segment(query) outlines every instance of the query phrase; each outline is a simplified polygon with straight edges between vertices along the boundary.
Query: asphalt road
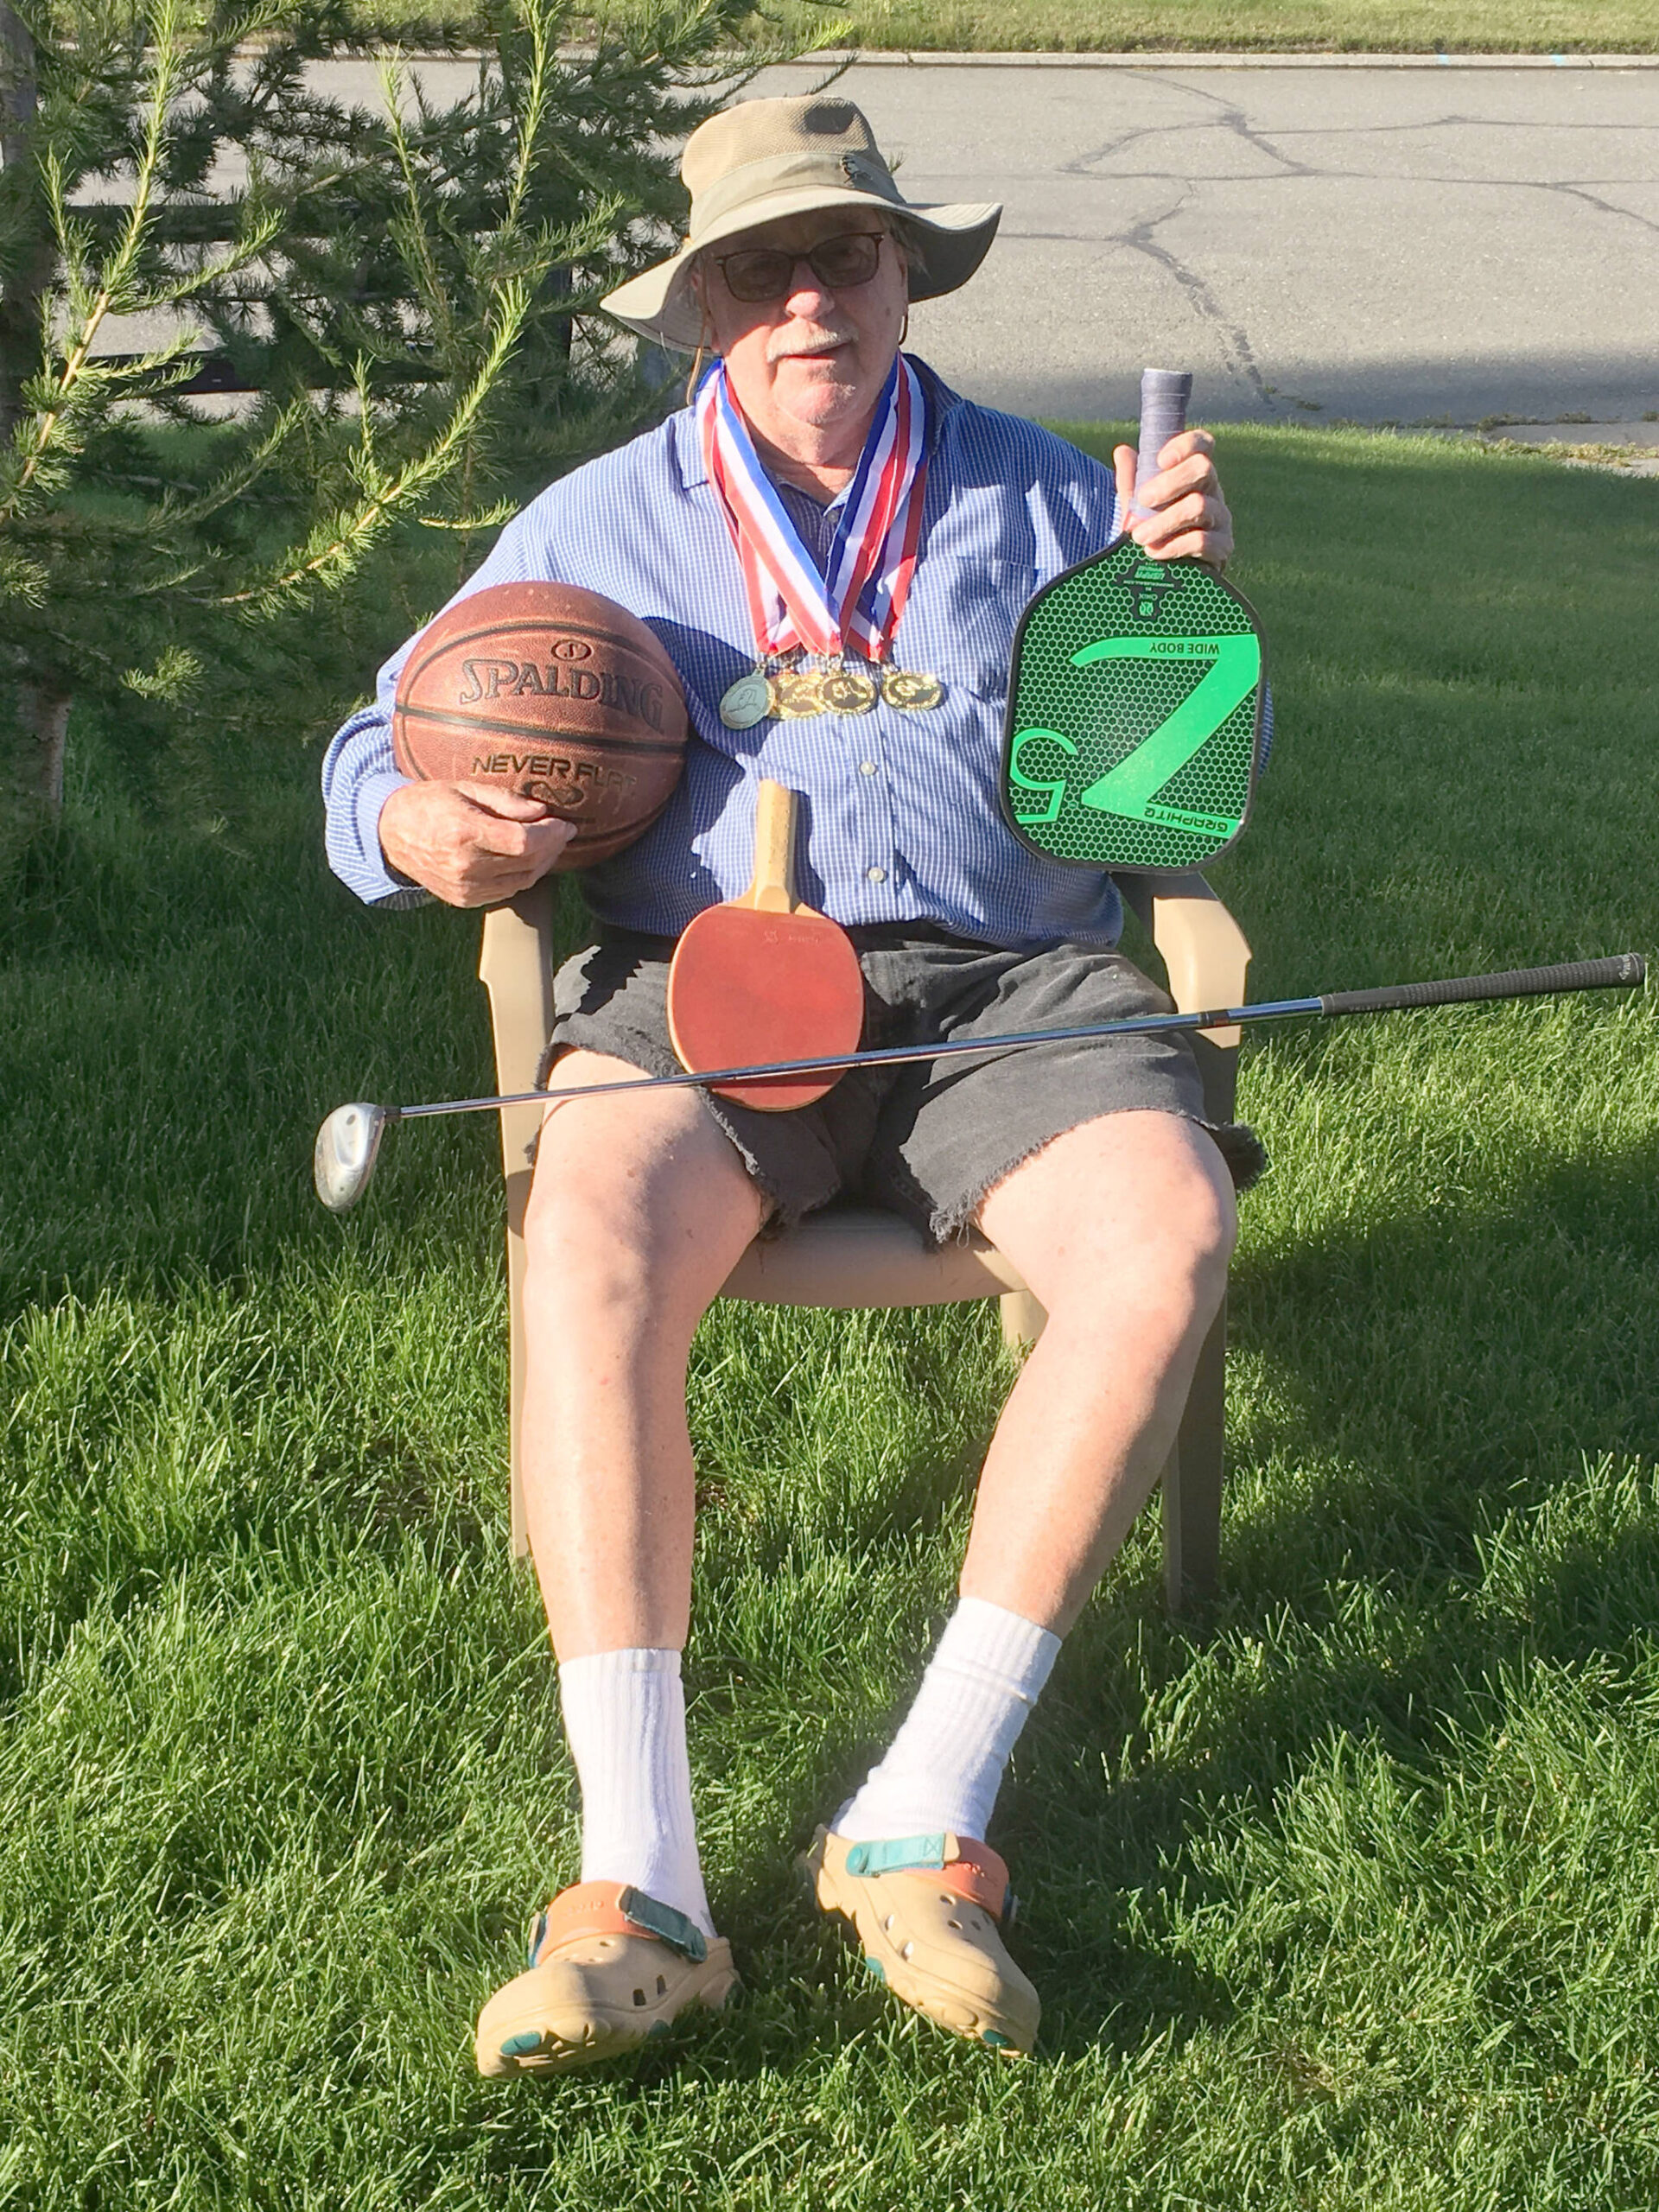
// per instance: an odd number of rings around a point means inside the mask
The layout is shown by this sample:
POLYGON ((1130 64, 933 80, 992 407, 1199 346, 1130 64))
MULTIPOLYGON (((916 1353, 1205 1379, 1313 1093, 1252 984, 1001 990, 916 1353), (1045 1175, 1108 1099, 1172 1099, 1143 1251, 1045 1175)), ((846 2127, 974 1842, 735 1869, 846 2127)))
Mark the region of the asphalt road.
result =
MULTIPOLYGON (((912 342, 951 383, 984 402, 1049 417, 1132 416, 1143 363, 1193 366, 1196 412, 1212 419, 1476 423, 1490 416, 1634 423, 1659 406, 1659 70, 941 67, 868 60, 842 79, 901 168, 900 187, 912 200, 1001 200, 1006 209, 997 245, 969 288, 914 311, 912 342)), ((813 72, 767 72, 750 96, 810 88, 813 72)))
MULTIPOLYGON (((865 108, 912 200, 1001 200, 1006 209, 998 242, 970 286, 914 311, 912 343, 956 386, 984 402, 1052 418, 1127 417, 1135 413, 1140 368, 1148 361, 1194 368, 1198 419, 1477 423, 1488 417, 1624 424, 1624 437, 1651 442, 1659 404, 1659 68, 1178 65, 947 67, 894 57, 859 62, 838 81, 865 108)), ((318 72, 337 97, 378 101, 374 69, 348 63, 318 72)), ((766 72, 746 96, 810 90, 823 71, 796 67, 766 72)), ((435 94, 471 81, 467 63, 418 64, 435 94)), ((149 332, 111 324, 105 346, 136 346, 149 332)))

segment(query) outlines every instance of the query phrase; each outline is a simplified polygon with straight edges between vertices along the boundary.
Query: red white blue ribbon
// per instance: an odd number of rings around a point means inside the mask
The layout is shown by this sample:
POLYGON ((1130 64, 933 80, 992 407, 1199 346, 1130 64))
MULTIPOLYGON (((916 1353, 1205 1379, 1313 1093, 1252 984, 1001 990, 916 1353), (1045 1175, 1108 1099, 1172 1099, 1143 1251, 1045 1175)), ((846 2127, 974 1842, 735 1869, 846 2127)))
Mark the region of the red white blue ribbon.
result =
POLYGON ((723 362, 707 378, 696 404, 708 476, 720 497, 742 569, 758 653, 767 658, 803 648, 815 655, 837 659, 849 646, 874 663, 886 659, 908 594, 918 547, 925 477, 925 402, 920 381, 902 354, 889 374, 845 501, 823 576, 759 460, 746 423, 730 391, 723 362))

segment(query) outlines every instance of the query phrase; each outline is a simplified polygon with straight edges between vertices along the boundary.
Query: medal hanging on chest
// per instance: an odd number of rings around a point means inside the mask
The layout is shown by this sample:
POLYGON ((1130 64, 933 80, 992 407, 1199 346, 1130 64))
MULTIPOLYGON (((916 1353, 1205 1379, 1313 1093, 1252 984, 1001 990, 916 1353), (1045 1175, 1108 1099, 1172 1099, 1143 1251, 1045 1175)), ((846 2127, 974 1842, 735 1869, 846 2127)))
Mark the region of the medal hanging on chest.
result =
POLYGON ((741 731, 754 726, 772 712, 769 680, 762 671, 755 670, 736 680, 724 691, 718 704, 721 721, 729 728, 741 731))
POLYGON ((928 710, 942 702, 945 687, 935 675, 893 669, 887 658, 911 586, 918 552, 925 480, 925 402, 920 382, 902 354, 893 363, 821 575, 759 459, 721 366, 707 381, 696 406, 707 473, 722 506, 742 573, 757 655, 757 667, 728 687, 718 709, 727 728, 746 729, 771 716, 785 720, 868 714, 879 701, 909 710, 928 710), (830 664, 823 668, 771 664, 806 653, 830 664), (845 664, 849 648, 874 665, 867 671, 845 664))
POLYGON ((861 715, 872 711, 881 694, 875 677, 861 670, 847 669, 843 664, 823 672, 820 681, 825 711, 842 716, 861 715))

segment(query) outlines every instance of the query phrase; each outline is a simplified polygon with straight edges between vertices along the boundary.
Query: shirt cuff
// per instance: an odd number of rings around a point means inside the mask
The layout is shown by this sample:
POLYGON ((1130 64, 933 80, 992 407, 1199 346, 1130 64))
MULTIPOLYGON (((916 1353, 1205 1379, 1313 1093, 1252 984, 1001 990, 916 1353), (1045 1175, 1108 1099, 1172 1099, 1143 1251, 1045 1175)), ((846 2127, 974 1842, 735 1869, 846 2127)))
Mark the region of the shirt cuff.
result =
POLYGON ((411 780, 396 770, 370 772, 360 780, 354 793, 354 815, 363 868, 360 882, 353 886, 367 904, 403 909, 429 902, 432 894, 389 864, 379 842, 378 826, 382 809, 392 793, 411 780))

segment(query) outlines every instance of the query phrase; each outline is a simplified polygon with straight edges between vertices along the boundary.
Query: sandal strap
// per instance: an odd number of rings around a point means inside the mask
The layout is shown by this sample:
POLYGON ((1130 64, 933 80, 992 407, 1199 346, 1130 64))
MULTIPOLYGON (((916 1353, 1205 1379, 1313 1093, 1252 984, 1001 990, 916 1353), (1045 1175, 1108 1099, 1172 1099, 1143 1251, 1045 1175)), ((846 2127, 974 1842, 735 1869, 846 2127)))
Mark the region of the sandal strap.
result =
POLYGON ((537 1918, 531 1929, 528 1963, 534 1967, 544 1951, 575 1937, 605 1934, 644 1936, 659 1940, 694 1963, 702 1963, 708 1956, 708 1942, 696 1923, 674 1908, 631 1885, 605 1880, 575 1884, 560 1892, 537 1918))
POLYGON ((845 1862, 847 1873, 855 1877, 878 1877, 887 1873, 938 1870, 950 1893, 1002 1919, 1008 1899, 1009 1875, 1005 1861, 985 1843, 944 1832, 905 1838, 855 1843, 849 1847, 845 1862))

